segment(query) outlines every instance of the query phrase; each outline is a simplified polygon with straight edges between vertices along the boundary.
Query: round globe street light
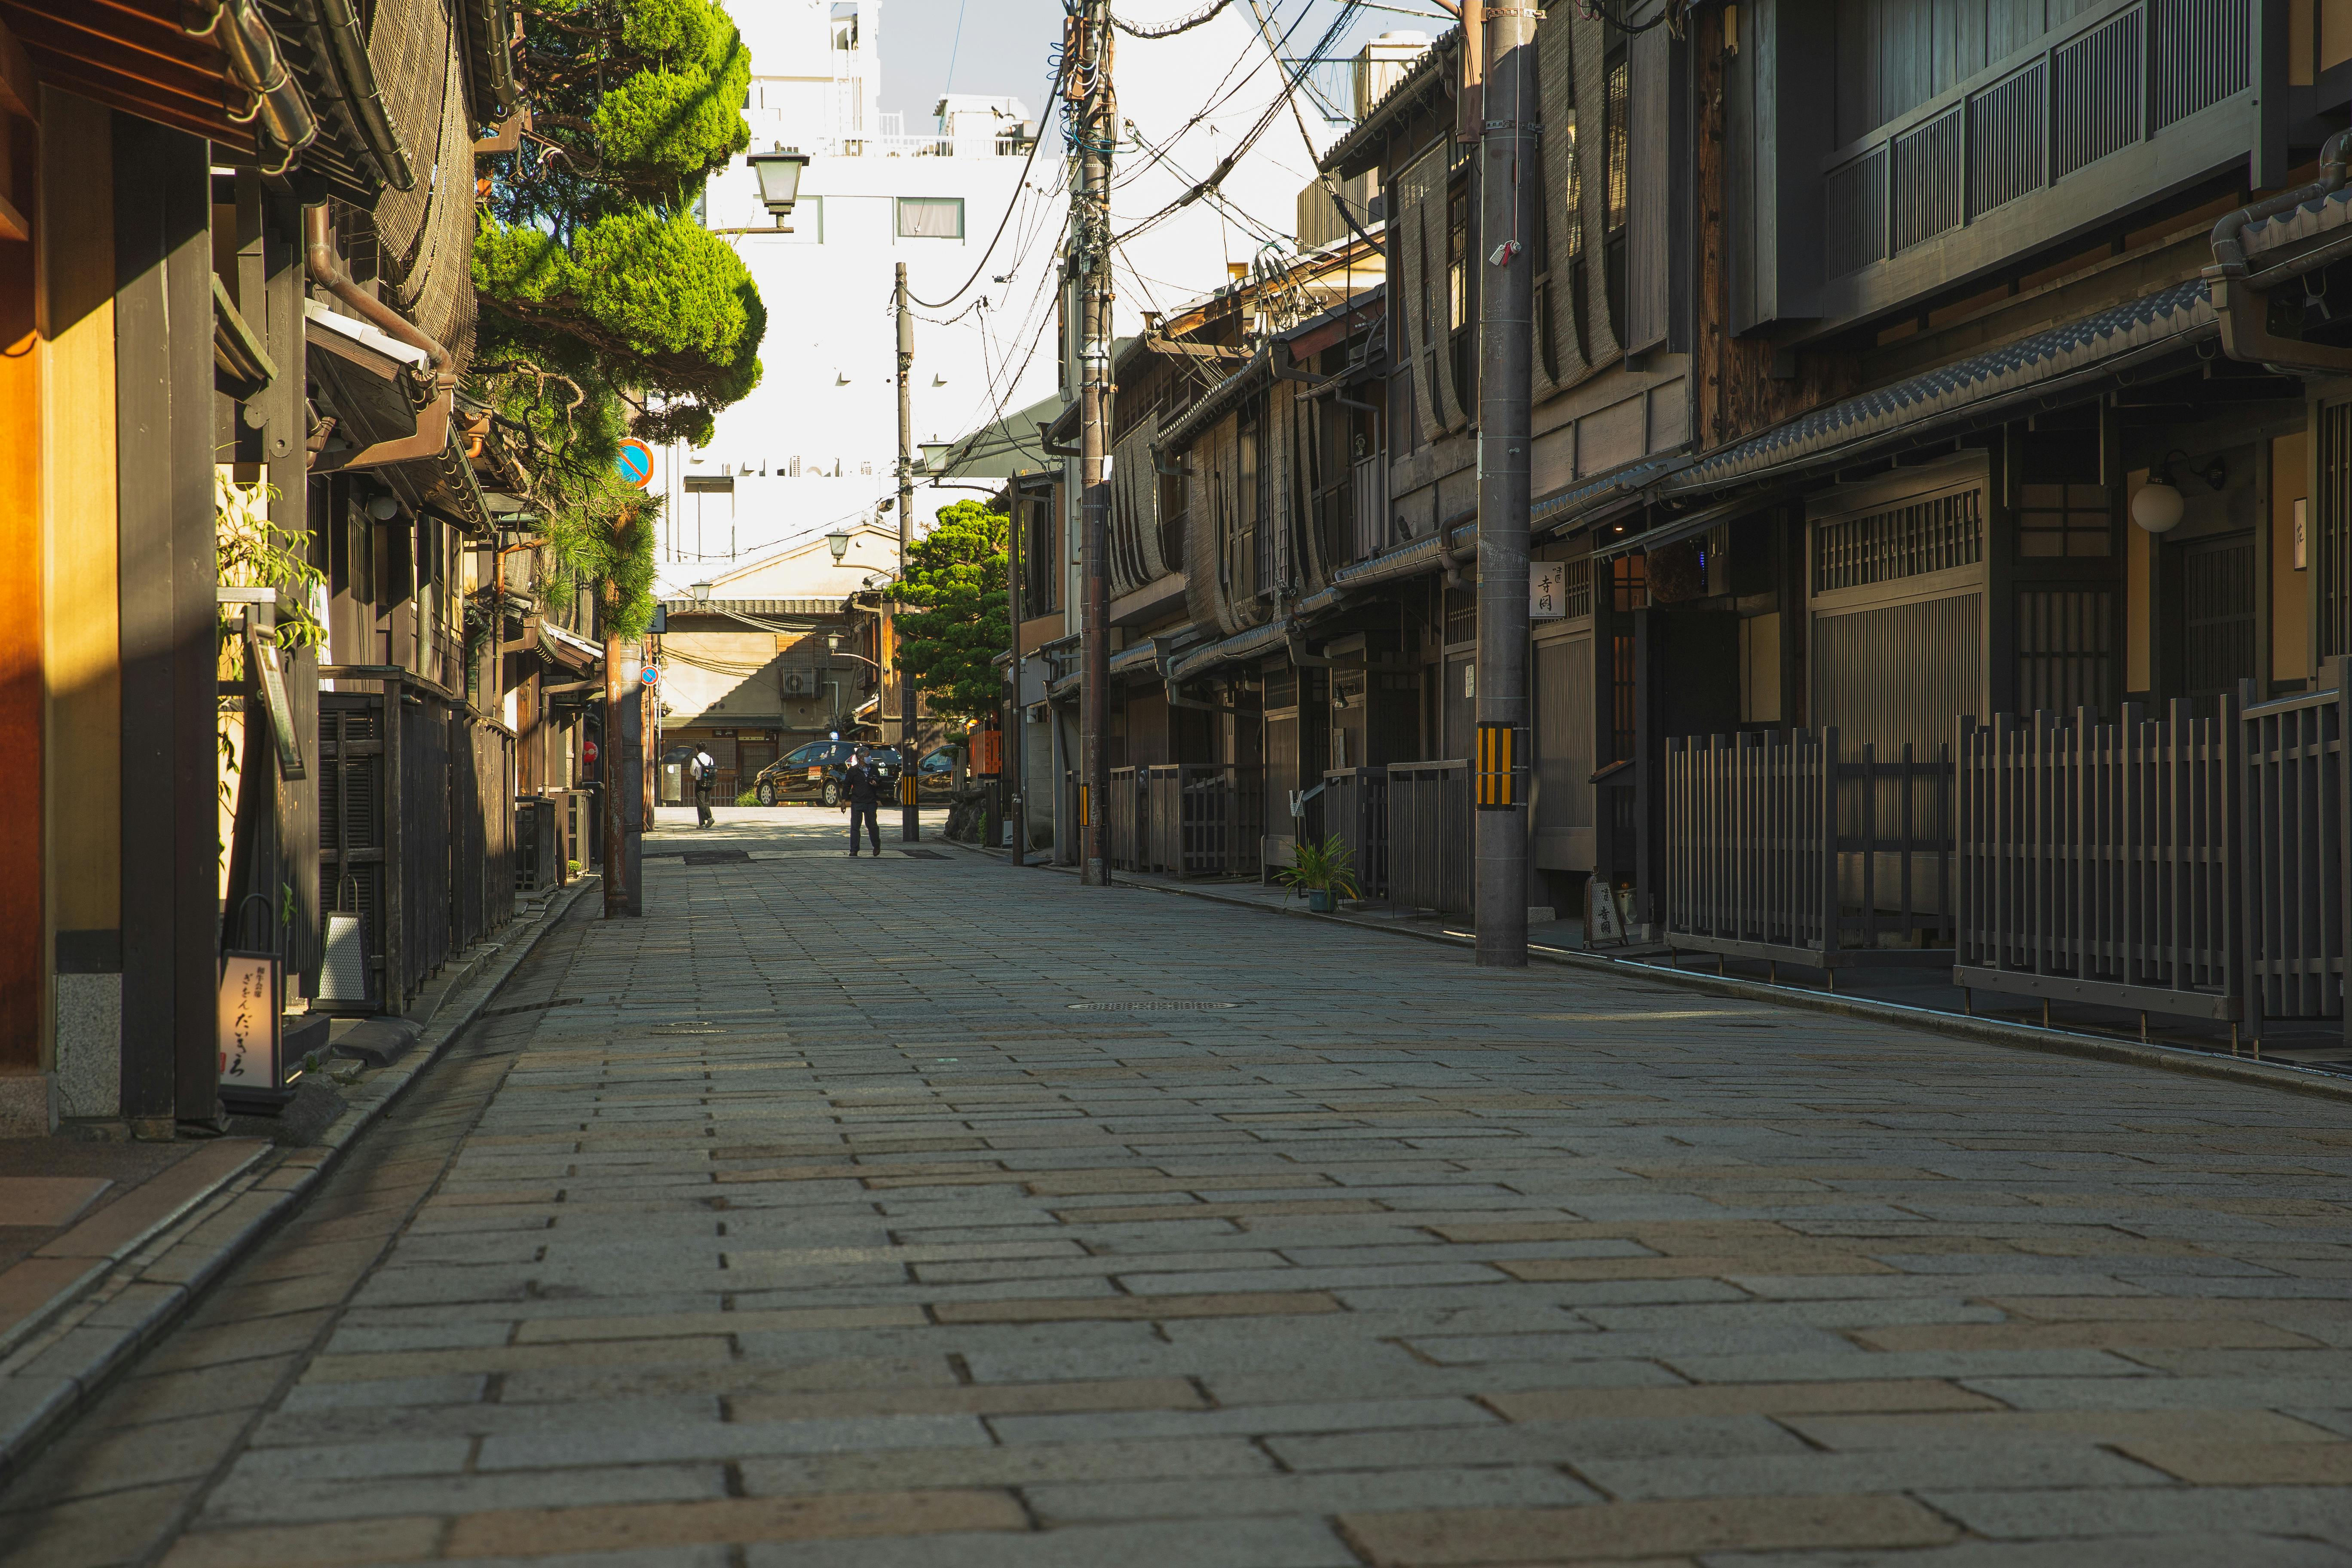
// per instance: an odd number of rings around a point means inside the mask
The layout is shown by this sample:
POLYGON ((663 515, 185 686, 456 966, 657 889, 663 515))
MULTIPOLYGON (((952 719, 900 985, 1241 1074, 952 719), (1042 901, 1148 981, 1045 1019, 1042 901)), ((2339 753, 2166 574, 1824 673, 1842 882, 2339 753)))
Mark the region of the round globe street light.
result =
POLYGON ((748 160, 759 182, 762 203, 782 231, 792 232, 786 221, 795 205, 800 177, 811 160, 804 153, 779 150, 751 154, 748 160))

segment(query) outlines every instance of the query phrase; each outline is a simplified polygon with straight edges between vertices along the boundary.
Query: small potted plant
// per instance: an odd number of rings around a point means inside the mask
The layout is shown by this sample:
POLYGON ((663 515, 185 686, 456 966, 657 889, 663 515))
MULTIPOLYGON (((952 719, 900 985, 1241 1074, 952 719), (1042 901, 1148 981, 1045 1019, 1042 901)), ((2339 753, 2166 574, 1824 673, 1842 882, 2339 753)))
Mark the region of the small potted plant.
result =
POLYGON ((1360 890, 1352 871, 1351 852, 1336 834, 1319 842, 1303 838, 1294 846, 1292 864, 1277 872, 1278 879, 1307 898, 1310 912, 1328 914, 1334 911, 1337 899, 1360 897, 1360 890))

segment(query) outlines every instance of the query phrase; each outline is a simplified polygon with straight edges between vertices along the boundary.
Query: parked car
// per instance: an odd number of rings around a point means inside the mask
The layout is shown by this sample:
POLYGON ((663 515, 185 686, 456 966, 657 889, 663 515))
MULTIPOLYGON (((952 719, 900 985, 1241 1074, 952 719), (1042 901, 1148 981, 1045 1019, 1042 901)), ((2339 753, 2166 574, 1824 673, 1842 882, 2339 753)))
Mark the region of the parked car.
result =
MULTIPOLYGON (((860 746, 853 742, 826 740, 805 743, 760 773, 754 784, 755 797, 761 805, 773 805, 781 800, 811 800, 826 806, 835 806, 842 801, 842 773, 860 746)), ((892 747, 871 748, 869 753, 883 784, 886 799, 894 796, 901 766, 899 753, 892 747)))
POLYGON ((941 748, 924 756, 916 767, 919 796, 927 802, 945 803, 951 794, 958 754, 950 749, 941 748))

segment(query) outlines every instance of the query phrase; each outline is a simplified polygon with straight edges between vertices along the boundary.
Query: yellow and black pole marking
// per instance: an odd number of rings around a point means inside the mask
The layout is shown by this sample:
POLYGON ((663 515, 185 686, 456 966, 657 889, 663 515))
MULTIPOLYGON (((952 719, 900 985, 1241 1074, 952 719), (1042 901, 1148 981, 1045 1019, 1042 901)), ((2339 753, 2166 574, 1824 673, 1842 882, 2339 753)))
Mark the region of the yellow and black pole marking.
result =
POLYGON ((1476 725, 1475 804, 1478 810, 1513 810, 1520 805, 1517 785, 1518 770, 1519 728, 1507 723, 1481 722, 1476 725))
POLYGON ((1077 788, 1078 826, 1082 828, 1091 826, 1090 802, 1090 787, 1082 783, 1077 788))
POLYGON ((899 782, 901 805, 907 807, 917 807, 919 804, 918 779, 912 771, 902 772, 899 782))

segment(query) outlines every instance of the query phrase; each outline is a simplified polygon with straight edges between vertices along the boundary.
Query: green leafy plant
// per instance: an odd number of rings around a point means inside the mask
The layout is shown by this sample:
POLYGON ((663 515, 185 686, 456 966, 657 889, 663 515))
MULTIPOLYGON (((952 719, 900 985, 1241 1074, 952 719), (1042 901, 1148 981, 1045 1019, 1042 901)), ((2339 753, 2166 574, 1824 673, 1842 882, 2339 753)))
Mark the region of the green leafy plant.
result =
POLYGON ((756 787, 742 790, 735 799, 733 804, 737 806, 755 806, 759 805, 756 787))
POLYGON ((976 500, 965 500, 940 510, 933 531, 910 544, 899 596, 908 608, 897 620, 901 663, 936 715, 970 719, 993 711, 1001 700, 1000 676, 992 661, 1010 641, 1007 596, 1007 515, 976 500))
MULTIPOLYGON (((271 587, 278 590, 280 601, 272 641, 282 650, 321 646, 326 642, 326 629, 311 610, 312 600, 325 582, 323 571, 310 560, 307 536, 279 529, 268 520, 268 508, 278 493, 267 484, 237 485, 226 468, 215 467, 215 541, 217 580, 224 586, 271 587)), ((235 624, 225 612, 218 617, 219 635, 227 666, 221 673, 231 679, 243 675, 243 656, 235 624)))
POLYGON ((1353 869, 1351 852, 1341 838, 1335 835, 1319 841, 1301 837, 1294 846, 1292 865, 1278 871, 1276 879, 1297 892, 1328 891, 1338 897, 1355 898, 1361 895, 1353 869))

